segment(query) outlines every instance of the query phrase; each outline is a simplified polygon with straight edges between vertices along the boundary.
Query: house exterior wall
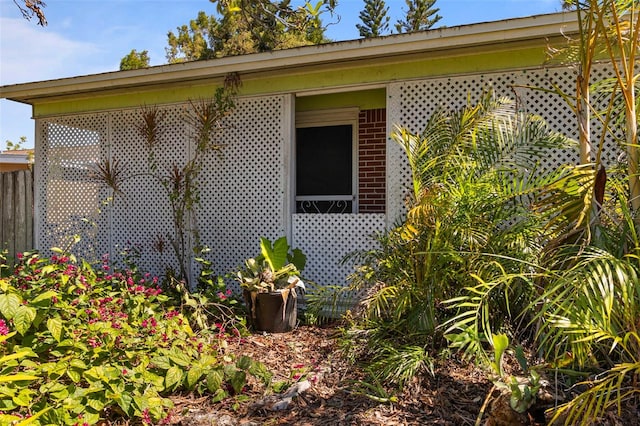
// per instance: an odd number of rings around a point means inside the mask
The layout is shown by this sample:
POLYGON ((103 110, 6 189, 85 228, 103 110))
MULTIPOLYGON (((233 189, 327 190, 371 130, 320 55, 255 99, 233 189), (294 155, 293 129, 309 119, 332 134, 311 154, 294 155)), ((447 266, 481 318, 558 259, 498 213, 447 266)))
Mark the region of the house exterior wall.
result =
MULTIPOLYGON (((422 131, 429 116, 439 107, 458 108, 490 87, 499 95, 516 99, 518 108, 543 116, 554 129, 576 135, 571 109, 547 92, 523 88, 527 86, 548 88, 551 82, 571 94, 576 79, 571 69, 546 63, 545 45, 554 37, 510 40, 505 32, 504 38, 486 45, 468 36, 464 48, 442 42, 439 48, 407 54, 395 51, 391 44, 384 56, 361 59, 345 56, 327 63, 295 66, 295 53, 285 70, 252 69, 240 74, 242 86, 237 110, 225 130, 223 156, 209 158, 202 177, 201 208, 197 219, 203 243, 212 249, 210 256, 218 273, 225 273, 238 267, 245 258, 257 254, 259 236, 289 236, 291 244, 302 249, 310 257, 306 272, 309 279, 320 284, 343 285, 354 264, 340 262, 351 251, 375 246, 371 235, 393 225, 404 214, 404 205, 411 178, 402 149, 392 141, 391 133, 396 124, 416 133, 422 131), (358 127, 358 213, 347 214, 294 214, 293 205, 295 113, 357 107, 360 112, 358 127)), ((190 99, 204 98, 222 83, 217 61, 209 65, 212 75, 172 80, 170 84, 148 83, 142 74, 131 73, 137 80, 114 89, 105 84, 89 94, 42 95, 33 105, 37 124, 36 156, 38 228, 38 247, 64 246, 73 228, 87 236, 77 245, 98 258, 104 252, 116 253, 126 244, 142 244, 144 265, 153 269, 172 260, 170 253, 152 249, 171 232, 170 211, 162 186, 137 173, 146 168, 144 149, 133 128, 141 105, 156 105, 168 111, 167 133, 162 138, 162 168, 187 160, 193 152, 188 140, 189 130, 180 119, 190 99), (90 178, 89 166, 104 158, 123 158, 132 174, 115 197, 90 178)), ((541 170, 575 159, 574 152, 550 152, 550 160, 541 170)), ((610 73, 602 72, 595 77, 606 78, 610 73)), ((179 65, 166 71, 180 70, 179 65)), ((265 53, 258 62, 265 63, 265 53)), ((314 46, 301 51, 313 51, 314 46)))
MULTIPOLYGON (((294 101, 291 94, 240 99, 234 113, 225 124, 220 141, 224 146, 221 156, 211 155, 200 177, 200 204, 197 214, 197 224, 202 244, 210 249, 208 256, 216 273, 226 274, 237 269, 245 259, 257 255, 260 235, 273 239, 283 235, 289 236, 291 244, 307 253, 308 261, 304 276, 314 283, 344 285, 346 276, 353 271, 353 263, 342 264, 344 256, 356 249, 370 249, 373 245, 370 236, 384 227, 384 179, 385 109, 366 110, 360 113, 363 142, 360 146, 360 172, 375 177, 372 182, 361 178, 364 199, 373 193, 362 214, 293 214, 289 202, 291 183, 294 101)), ((72 247, 73 251, 90 261, 98 261, 107 253, 121 263, 125 251, 143 268, 159 275, 164 274, 163 265, 177 263, 168 238, 172 234, 171 211, 165 188, 149 174, 148 156, 135 125, 142 117, 138 108, 117 111, 65 116, 38 120, 39 137, 38 154, 42 159, 38 168, 40 184, 36 193, 37 215, 37 246, 45 251, 51 247, 72 247), (124 171, 118 192, 111 191, 95 180, 96 164, 107 158, 119 162, 124 171), (74 243, 75 235, 81 238, 74 243)), ((175 165, 183 164, 193 153, 188 129, 183 119, 187 104, 163 107, 163 131, 156 150, 159 170, 169 171, 175 165)), ((199 265, 193 262, 192 274, 198 273, 199 265)))
MULTIPOLYGON (((203 244, 209 247, 216 272, 223 274, 236 269, 245 258, 257 255, 259 236, 274 238, 287 234, 292 244, 307 253, 309 260, 307 271, 309 279, 320 284, 344 285, 354 266, 341 260, 352 251, 374 247, 371 235, 393 224, 404 213, 404 201, 411 180, 403 151, 391 140, 390 133, 396 124, 415 132, 422 131, 429 116, 439 107, 459 108, 469 99, 475 100, 490 86, 498 96, 504 95, 517 99, 518 107, 545 118, 553 128, 571 136, 578 135, 571 112, 562 100, 524 86, 543 87, 551 81, 568 92, 573 89, 574 73, 566 67, 534 68, 512 71, 490 72, 389 82, 384 89, 385 108, 361 109, 359 127, 359 158, 360 212, 355 214, 292 214, 292 160, 291 156, 295 122, 295 96, 291 94, 241 97, 237 110, 228 123, 221 142, 225 145, 222 157, 211 156, 202 175, 201 202, 198 223, 203 244), (380 204, 380 193, 385 195, 384 204, 380 204), (382 163, 386 174, 380 176, 382 163)), ((134 128, 141 110, 127 109, 41 118, 37 120, 36 185, 36 239, 38 248, 65 247, 72 242, 74 233, 82 237, 75 247, 91 259, 97 260, 105 253, 117 254, 127 247, 140 247, 143 266, 162 274, 161 265, 174 261, 166 240, 172 229, 170 208, 162 185, 144 175, 147 165, 143 145, 134 128), (129 177, 122 185, 122 193, 112 194, 91 178, 91 167, 103 158, 116 158, 125 162, 129 177), (164 238, 164 251, 156 250, 164 238)), ((166 131, 161 142, 162 168, 166 169, 191 157, 192 151, 183 117, 188 103, 161 106, 167 111, 166 131)), ((563 162, 576 162, 576 152, 555 151, 540 171, 547 170, 563 162)), ((594 69, 600 79, 611 74, 601 66, 594 69)), ((331 106, 336 100, 321 99, 320 106, 331 106)))
MULTIPOLYGON (((519 86, 541 86, 551 79, 569 92, 573 83, 572 71, 557 67, 408 80, 389 83, 385 89, 386 108, 364 109, 359 114, 359 213, 333 215, 291 214, 291 153, 295 122, 295 99, 293 95, 242 97, 221 141, 225 146, 222 157, 211 156, 202 175, 201 204, 198 220, 202 243, 211 249, 210 255, 217 273, 224 274, 237 268, 243 260, 256 254, 260 235, 272 238, 288 234, 292 243, 309 255, 308 271, 310 280, 322 284, 343 284, 354 265, 340 263, 349 252, 373 247, 371 235, 391 225, 402 215, 410 176, 403 151, 389 137, 394 125, 406 126, 411 132, 421 132, 430 114, 440 106, 461 107, 470 95, 475 100, 486 87, 492 87, 498 95, 517 96, 520 107, 545 117, 555 129, 575 134, 571 112, 562 101, 532 90, 513 88, 519 86)), ((138 108, 68 115, 38 119, 36 207, 37 213, 36 239, 38 248, 67 247, 75 233, 83 236, 75 247, 96 261, 105 253, 117 254, 127 247, 140 247, 143 266, 162 274, 161 265, 175 261, 168 247, 167 235, 171 233, 171 214, 164 187, 143 174, 148 165, 142 142, 135 132, 135 123, 141 116, 138 108), (101 158, 116 158, 124 162, 130 176, 122 185, 122 193, 111 194, 91 178, 91 167, 101 158)), ((183 118, 188 103, 162 106, 168 112, 161 147, 163 168, 183 162, 193 154, 183 118)), ((573 153, 556 152, 547 167, 574 160, 573 153)))
MULTIPOLYGON (((37 217, 36 245, 44 251, 52 247, 69 247, 75 235, 81 237, 72 250, 90 261, 99 261, 107 252, 116 260, 124 250, 128 250, 141 267, 162 276, 166 264, 175 264, 175 257, 170 247, 169 238, 173 231, 171 208, 166 190, 161 183, 150 175, 144 143, 136 130, 136 124, 141 119, 140 110, 128 110, 58 117, 38 121, 38 189, 36 193, 37 217), (115 193, 102 186, 93 176, 96 164, 105 158, 118 161, 124 170, 120 191, 115 193)), ((288 165, 287 141, 291 141, 292 96, 279 95, 269 97, 243 98, 238 104, 232 120, 224 122, 225 129, 219 142, 225 145, 221 156, 213 154, 205 160, 205 167, 200 177, 200 206, 196 219, 202 244, 211 249, 209 256, 217 273, 224 274, 237 268, 245 258, 255 256, 259 251, 259 237, 264 236, 272 239, 288 233, 289 219, 284 195, 287 187, 288 165)), ((181 165, 194 154, 189 129, 183 117, 188 104, 164 106, 163 131, 156 149, 160 174, 167 177, 174 165, 181 165)))

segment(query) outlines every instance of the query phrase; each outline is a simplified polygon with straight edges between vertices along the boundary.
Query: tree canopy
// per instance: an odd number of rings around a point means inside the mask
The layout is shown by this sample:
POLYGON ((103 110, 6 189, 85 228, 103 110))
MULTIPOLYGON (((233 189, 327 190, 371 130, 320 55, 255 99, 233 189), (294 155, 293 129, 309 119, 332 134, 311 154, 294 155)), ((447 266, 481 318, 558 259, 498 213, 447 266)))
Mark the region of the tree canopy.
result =
POLYGON ((21 150, 24 149, 24 145, 28 142, 26 136, 21 136, 19 142, 13 142, 9 140, 5 141, 7 151, 17 150, 21 150))
POLYGON ((133 48, 130 53, 121 60, 120 65, 120 71, 137 69, 149 67, 150 60, 147 49, 141 52, 138 52, 133 48))
POLYGON ((397 31, 400 33, 406 33, 419 31, 429 29, 443 17, 437 14, 440 8, 433 8, 437 0, 405 0, 408 9, 404 20, 398 20, 395 26, 397 31))
POLYGON ((326 11, 332 14, 336 5, 336 0, 320 0, 314 5, 308 2, 301 6, 293 7, 290 0, 273 1, 265 0, 209 0, 216 5, 215 14, 209 15, 201 10, 195 19, 188 24, 177 28, 177 33, 170 31, 168 35, 167 60, 172 63, 275 50, 320 43, 326 41, 321 16, 326 11))
MULTIPOLYGON (((185 24, 167 33, 167 45, 165 52, 168 63, 177 63, 210 59, 291 48, 301 46, 318 44, 330 41, 325 35, 326 26, 339 22, 340 18, 336 13, 337 0, 303 0, 294 6, 290 0, 208 0, 216 6, 212 14, 200 10, 196 17, 185 24), (322 20, 327 14, 336 21, 327 23, 322 20)), ((440 10, 434 7, 436 0, 405 0, 408 7, 404 20, 399 20, 395 26, 398 32, 411 32, 429 29, 443 17, 436 13, 440 10)), ((389 34, 389 9, 383 0, 364 0, 364 6, 359 15, 361 23, 355 25, 361 37, 368 38, 389 34)), ((134 51, 121 60, 121 69, 134 69, 148 66, 148 57, 134 51)))
POLYGON ((364 0, 364 8, 359 15, 362 24, 356 24, 360 36, 365 38, 378 37, 388 32, 389 24, 388 8, 383 0, 364 0))

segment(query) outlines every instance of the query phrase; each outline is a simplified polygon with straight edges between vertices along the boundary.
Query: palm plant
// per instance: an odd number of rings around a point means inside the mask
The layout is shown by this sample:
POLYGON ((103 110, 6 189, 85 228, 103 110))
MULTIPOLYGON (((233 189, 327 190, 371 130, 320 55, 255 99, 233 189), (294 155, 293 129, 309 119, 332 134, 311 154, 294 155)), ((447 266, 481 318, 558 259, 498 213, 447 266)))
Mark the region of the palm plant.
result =
POLYGON ((577 91, 574 97, 554 89, 573 107, 578 122, 581 165, 561 167, 531 205, 545 225, 545 246, 537 262, 527 263, 529 271, 515 272, 502 264, 515 261, 502 256, 494 263, 503 269, 495 277, 475 273, 476 282, 466 293, 451 301, 460 313, 452 320, 450 330, 456 330, 455 343, 487 359, 479 337, 492 335, 491 300, 505 288, 511 288, 514 282, 526 283, 540 294, 522 313, 524 329, 533 326, 539 352, 556 372, 573 368, 576 375, 595 373, 595 379, 585 381, 587 391, 557 408, 551 423, 561 420, 568 424, 589 424, 613 406, 621 412, 622 402, 639 395, 640 347, 637 319, 640 315, 640 303, 638 211, 640 204, 638 177, 638 100, 635 95, 638 85, 637 56, 640 52, 640 15, 637 0, 566 1, 578 11, 580 26, 580 37, 576 44, 563 51, 569 61, 577 66, 577 91), (604 167, 604 141, 615 138, 626 153, 625 164, 604 167), (607 58, 616 77, 593 85, 590 79, 593 62, 607 58), (590 124, 594 118, 601 122, 603 133, 592 147, 590 124))
MULTIPOLYGON (((640 0, 563 0, 563 7, 576 10, 579 26, 578 39, 570 40, 566 47, 549 49, 552 56, 573 67, 576 72, 576 91, 574 95, 563 92, 559 87, 554 85, 552 91, 559 95, 575 113, 579 131, 580 163, 584 166, 581 173, 585 176, 589 170, 592 174, 591 179, 583 181, 586 197, 579 214, 587 226, 597 222, 600 210, 596 194, 602 193, 607 182, 603 161, 605 154, 604 142, 609 138, 616 139, 626 155, 628 188, 631 195, 628 200, 634 210, 640 209, 640 176, 638 172, 640 157, 638 139, 638 118, 640 102, 636 94, 640 84, 640 76, 637 65, 640 52, 640 0), (612 70, 614 77, 593 83, 591 79, 595 63, 605 61, 612 70), (595 119, 599 122, 604 130, 597 141, 593 140, 592 123, 595 119)), ((583 238, 587 243, 593 234, 586 227, 583 238)))
POLYGON ((561 247, 554 253, 555 263, 565 265, 564 269, 555 271, 535 305, 539 308, 534 319, 538 327, 538 344, 546 359, 554 366, 564 363, 571 367, 596 373, 595 379, 586 382, 588 390, 560 407, 555 414, 554 420, 563 418, 566 424, 586 424, 602 415, 608 408, 617 407, 620 412, 622 402, 640 394, 638 383, 640 376, 640 335, 638 319, 640 315, 640 242, 636 219, 629 206, 627 181, 622 174, 610 177, 609 204, 612 208, 604 211, 609 220, 603 223, 598 238, 587 246, 572 245, 561 247), (566 363, 568 353, 571 364, 566 363))
MULTIPOLYGON (((353 282, 354 286, 368 288, 369 295, 364 300, 364 325, 374 330, 373 343, 394 336, 414 359, 417 352, 415 342, 421 342, 434 348, 441 344, 442 324, 452 312, 443 309, 442 302, 461 295, 465 288, 473 287, 476 277, 487 279, 505 271, 521 272, 528 262, 534 262, 541 249, 543 228, 535 219, 535 211, 529 208, 537 189, 554 181, 557 175, 537 173, 540 161, 547 149, 568 146, 565 138, 548 130, 544 122, 538 118, 516 112, 507 99, 495 100, 489 92, 477 105, 470 105, 457 112, 442 110, 432 115, 423 134, 416 135, 398 127, 392 137, 404 148, 412 174, 412 185, 406 220, 382 236, 380 249, 367 254, 368 263, 353 282), (499 265, 494 256, 501 256, 503 260, 499 265)), ((530 285, 522 281, 501 293, 491 295, 492 321, 498 323, 509 317, 511 309, 523 309, 534 294, 530 285)), ((394 372, 395 376, 404 377, 393 368, 378 370, 394 372)), ((395 353, 393 359, 403 359, 395 353)))
MULTIPOLYGON (((520 314, 529 321, 521 323, 525 329, 532 328, 538 353, 545 359, 545 367, 555 371, 557 377, 563 378, 561 372, 569 373, 568 377, 595 375, 583 383, 587 390, 559 407, 555 412, 552 422, 562 420, 566 424, 589 424, 613 406, 622 409, 622 402, 638 396, 640 389, 638 382, 640 371, 640 337, 638 319, 640 315, 640 240, 635 217, 630 208, 625 170, 612 169, 608 178, 609 184, 601 206, 601 220, 591 225, 574 228, 579 232, 593 228, 593 236, 587 243, 578 235, 572 244, 566 238, 557 238, 551 242, 563 240, 566 244, 546 246, 540 264, 530 263, 519 273, 504 267, 495 277, 475 275, 477 282, 467 293, 449 301, 459 309, 459 314, 450 321, 454 344, 488 362, 489 356, 479 336, 484 336, 489 344, 495 325, 492 321, 492 297, 517 282, 526 283, 539 294, 520 314)), ((544 204, 555 213, 554 222, 566 221, 570 224, 576 225, 567 206, 578 205, 585 193, 584 188, 578 191, 580 180, 575 168, 570 168, 571 172, 546 187, 543 193, 548 194, 553 187, 559 192, 545 200, 544 204), (572 188, 561 193, 558 188, 563 186, 572 188)), ((495 257, 495 265, 505 264, 505 257, 495 257)), ((557 227, 564 232, 573 228, 566 225, 557 227)), ((506 259, 508 264, 515 259, 506 259)))

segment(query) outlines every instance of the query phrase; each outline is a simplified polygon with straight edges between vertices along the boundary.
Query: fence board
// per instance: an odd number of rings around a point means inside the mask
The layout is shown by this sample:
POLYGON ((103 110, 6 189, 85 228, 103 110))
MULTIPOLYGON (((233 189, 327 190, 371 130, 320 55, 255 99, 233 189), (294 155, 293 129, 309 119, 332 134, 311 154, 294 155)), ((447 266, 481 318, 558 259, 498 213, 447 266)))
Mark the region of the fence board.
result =
POLYGON ((16 253, 32 249, 33 245, 33 173, 29 170, 0 173, 0 211, 2 215, 0 222, 0 249, 7 249, 11 259, 16 253))

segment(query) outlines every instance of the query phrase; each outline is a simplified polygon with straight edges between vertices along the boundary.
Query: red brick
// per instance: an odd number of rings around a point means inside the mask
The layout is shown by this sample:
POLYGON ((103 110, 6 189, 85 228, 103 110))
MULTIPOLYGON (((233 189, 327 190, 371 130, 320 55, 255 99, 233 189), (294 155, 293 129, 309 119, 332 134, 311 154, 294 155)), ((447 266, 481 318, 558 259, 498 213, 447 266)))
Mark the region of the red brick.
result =
POLYGON ((386 174, 385 166, 386 160, 387 131, 386 126, 386 109, 381 109, 361 111, 359 117, 359 169, 358 173, 359 179, 359 195, 360 211, 364 213, 384 212, 385 208, 386 174))

